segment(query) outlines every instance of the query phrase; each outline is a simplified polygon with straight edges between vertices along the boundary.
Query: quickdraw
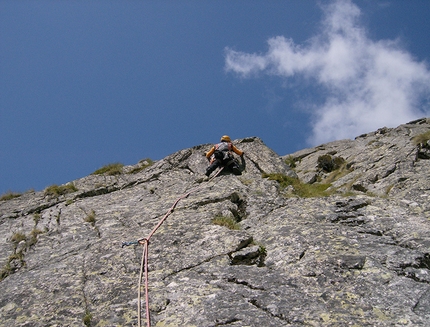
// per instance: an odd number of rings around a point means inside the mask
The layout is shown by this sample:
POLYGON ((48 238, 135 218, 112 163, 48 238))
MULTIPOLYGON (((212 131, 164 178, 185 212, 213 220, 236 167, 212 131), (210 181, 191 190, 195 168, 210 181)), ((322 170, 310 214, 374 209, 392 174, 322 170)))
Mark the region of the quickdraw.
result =
POLYGON ((121 247, 123 248, 125 246, 138 245, 139 243, 139 241, 137 240, 133 241, 128 241, 122 242, 122 243, 121 247))

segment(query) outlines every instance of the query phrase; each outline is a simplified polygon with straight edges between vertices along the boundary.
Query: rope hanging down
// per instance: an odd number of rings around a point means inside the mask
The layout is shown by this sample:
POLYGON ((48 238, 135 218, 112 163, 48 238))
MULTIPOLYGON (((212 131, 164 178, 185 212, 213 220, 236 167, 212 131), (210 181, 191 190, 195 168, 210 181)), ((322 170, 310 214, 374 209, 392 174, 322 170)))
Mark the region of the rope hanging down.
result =
MULTIPOLYGON (((135 245, 139 244, 143 245, 143 249, 142 256, 139 279, 138 284, 138 306, 137 310, 138 318, 138 327, 141 327, 141 294, 142 280, 144 275, 145 291, 146 313, 147 323, 147 327, 151 327, 150 318, 149 304, 148 283, 148 256, 149 240, 158 229, 164 222, 167 218, 174 210, 177 204, 183 199, 188 197, 192 193, 197 191, 202 188, 202 185, 192 190, 179 197, 170 208, 163 217, 153 229, 146 238, 143 238, 135 241, 125 242, 122 243, 122 247, 131 245, 135 245)), ((221 167, 214 176, 209 179, 208 182, 214 179, 222 171, 224 167, 221 167)))

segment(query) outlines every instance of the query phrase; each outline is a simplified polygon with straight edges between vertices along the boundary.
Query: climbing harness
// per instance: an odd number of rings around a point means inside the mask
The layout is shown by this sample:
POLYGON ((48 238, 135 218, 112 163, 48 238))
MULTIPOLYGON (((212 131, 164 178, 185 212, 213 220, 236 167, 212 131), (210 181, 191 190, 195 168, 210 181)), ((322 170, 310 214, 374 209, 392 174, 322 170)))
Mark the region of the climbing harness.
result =
MULTIPOLYGON (((142 256, 139 279, 138 284, 138 306, 137 310, 138 320, 138 327, 141 327, 141 298, 142 280, 144 275, 145 291, 146 313, 147 327, 151 327, 150 318, 149 303, 148 284, 148 254, 149 240, 167 218, 174 210, 176 206, 181 200, 186 198, 192 193, 197 191, 202 188, 202 184, 200 186, 189 191, 183 195, 179 197, 169 209, 163 217, 153 229, 146 238, 143 238, 138 240, 122 242, 122 247, 126 246, 135 245, 143 245, 143 249, 142 256)), ((215 177, 219 175, 224 168, 224 166, 219 169, 215 175, 208 180, 208 182, 212 181, 215 177)))

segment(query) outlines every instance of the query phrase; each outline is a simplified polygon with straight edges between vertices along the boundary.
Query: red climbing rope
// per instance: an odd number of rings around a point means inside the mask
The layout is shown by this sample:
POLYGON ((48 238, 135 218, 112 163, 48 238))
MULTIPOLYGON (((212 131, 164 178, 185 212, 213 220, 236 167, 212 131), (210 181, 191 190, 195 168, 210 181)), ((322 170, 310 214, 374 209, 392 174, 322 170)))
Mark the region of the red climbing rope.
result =
MULTIPOLYGON (((143 245, 143 249, 138 287, 138 327, 141 327, 141 290, 142 278, 144 274, 145 290, 146 314, 147 323, 147 327, 151 327, 150 318, 149 302, 148 285, 149 285, 148 280, 148 255, 149 241, 152 236, 174 210, 179 201, 183 199, 188 197, 191 193, 195 192, 202 188, 202 184, 200 186, 194 189, 189 191, 177 199, 164 216, 153 229, 146 238, 141 239, 136 242, 124 242, 123 245, 139 244, 143 245)), ((207 181, 210 181, 216 177, 222 171, 224 167, 221 167, 214 176, 207 181)))
MULTIPOLYGON (((148 288, 148 264, 147 266, 148 260, 148 244, 149 244, 147 239, 142 239, 144 240, 139 240, 139 243, 144 245, 143 249, 140 273, 138 291, 139 289, 138 296, 138 326, 140 327, 141 325, 140 319, 141 315, 141 285, 143 273, 145 273, 145 287, 146 301, 147 305, 149 303, 148 288)), ((148 322, 147 326, 150 326, 149 304, 146 307, 146 314, 148 322)))

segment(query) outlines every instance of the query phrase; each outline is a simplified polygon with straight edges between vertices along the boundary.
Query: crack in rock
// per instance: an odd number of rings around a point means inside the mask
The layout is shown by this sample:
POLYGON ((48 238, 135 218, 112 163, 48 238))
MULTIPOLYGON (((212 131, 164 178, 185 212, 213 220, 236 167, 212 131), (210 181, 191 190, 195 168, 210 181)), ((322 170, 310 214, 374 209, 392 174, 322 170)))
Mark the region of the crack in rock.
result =
POLYGON ((229 277, 231 278, 227 278, 227 280, 228 282, 236 284, 245 286, 249 288, 249 289, 256 290, 260 290, 264 291, 265 289, 262 287, 260 287, 254 286, 246 281, 242 280, 240 280, 234 277, 229 277))
POLYGON ((257 299, 253 298, 253 299, 248 300, 249 303, 253 305, 253 306, 275 318, 277 318, 290 324, 292 323, 288 317, 281 313, 274 313, 277 311, 275 307, 271 308, 260 305, 257 299))

